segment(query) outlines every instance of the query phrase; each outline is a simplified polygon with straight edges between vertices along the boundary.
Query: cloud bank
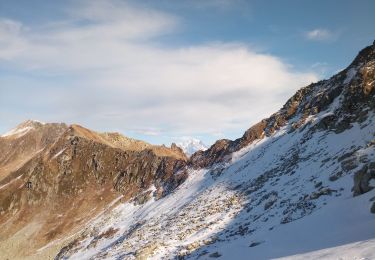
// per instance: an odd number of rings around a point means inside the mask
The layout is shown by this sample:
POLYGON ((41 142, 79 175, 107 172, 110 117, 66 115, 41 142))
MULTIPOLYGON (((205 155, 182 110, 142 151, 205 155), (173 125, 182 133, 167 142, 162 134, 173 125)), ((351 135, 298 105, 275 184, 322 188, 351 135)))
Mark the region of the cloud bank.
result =
POLYGON ((256 51, 244 43, 211 42, 193 45, 171 46, 161 40, 165 36, 181 31, 180 18, 173 15, 123 2, 97 1, 78 1, 66 8, 66 19, 37 26, 29 26, 21 22, 4 18, 0 20, 0 65, 14 72, 11 76, 0 75, 1 94, 0 107, 3 111, 0 115, 5 120, 19 120, 30 117, 50 121, 76 122, 101 130, 118 130, 126 134, 136 133, 155 137, 155 142, 160 142, 155 136, 210 135, 240 133, 258 120, 276 111, 294 91, 303 86, 317 80, 317 75, 311 72, 300 72, 277 57, 256 51))

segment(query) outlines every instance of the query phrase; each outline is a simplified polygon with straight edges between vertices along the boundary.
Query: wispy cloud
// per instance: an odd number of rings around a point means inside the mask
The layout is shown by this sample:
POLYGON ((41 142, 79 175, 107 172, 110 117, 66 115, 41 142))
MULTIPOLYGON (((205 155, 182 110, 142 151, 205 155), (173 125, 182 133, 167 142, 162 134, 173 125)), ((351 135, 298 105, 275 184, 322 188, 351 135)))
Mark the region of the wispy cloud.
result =
POLYGON ((3 59, 7 60, 17 56, 22 50, 26 49, 26 45, 25 40, 19 35, 25 31, 24 26, 19 22, 8 19, 3 18, 2 20, 0 17, 0 62, 2 58, 3 59))
POLYGON ((311 72, 300 72, 294 69, 277 57, 255 51, 242 43, 210 43, 170 47, 155 43, 158 37, 180 30, 178 17, 155 10, 130 5, 125 2, 96 0, 94 1, 80 1, 67 9, 66 19, 62 21, 54 21, 42 27, 27 27, 18 21, 0 20, 0 63, 10 62, 13 70, 38 75, 38 79, 0 79, 0 88, 7 88, 8 101, 3 94, 0 98, 0 110, 8 110, 21 104, 29 104, 17 117, 28 117, 39 118, 46 121, 62 121, 82 123, 90 127, 112 129, 118 128, 126 131, 141 130, 142 134, 157 135, 162 132, 171 136, 177 135, 213 134, 231 129, 244 129, 254 122, 278 109, 286 98, 298 88, 317 79, 317 75, 311 72), (46 93, 54 99, 52 103, 42 98, 46 93), (27 93, 19 96, 15 93, 27 93))
POLYGON ((323 29, 322 28, 318 29, 315 29, 308 31, 305 33, 305 37, 309 40, 317 41, 321 41, 330 40, 336 37, 336 36, 334 33, 327 29, 323 29))
POLYGON ((225 10, 240 6, 248 5, 248 2, 243 0, 207 0, 203 1, 199 0, 193 0, 188 2, 190 6, 197 8, 204 9, 210 9, 215 8, 221 10, 225 10))

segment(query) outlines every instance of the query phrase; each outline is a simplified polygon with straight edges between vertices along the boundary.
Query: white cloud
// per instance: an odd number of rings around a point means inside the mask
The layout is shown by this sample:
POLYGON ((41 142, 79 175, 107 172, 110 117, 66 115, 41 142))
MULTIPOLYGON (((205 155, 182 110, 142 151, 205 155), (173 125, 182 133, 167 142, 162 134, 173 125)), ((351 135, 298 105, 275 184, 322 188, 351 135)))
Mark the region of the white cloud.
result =
POLYGON ((323 41, 332 39, 336 36, 332 32, 326 29, 314 29, 305 33, 305 35, 307 39, 317 41, 323 41))
MULTIPOLYGON (((80 1, 78 5, 68 9, 66 21, 55 22, 40 28, 28 28, 16 21, 0 22, 0 60, 11 60, 17 70, 25 70, 47 78, 54 74, 71 81, 62 89, 60 82, 37 82, 38 88, 32 85, 26 87, 35 89, 36 101, 41 102, 40 85, 48 85, 48 96, 56 95, 57 99, 53 106, 46 100, 45 111, 33 116, 45 120, 45 113, 51 113, 49 120, 83 123, 90 127, 113 129, 119 129, 153 135, 178 135, 215 134, 237 129, 243 130, 260 119, 276 111, 296 89, 316 80, 317 76, 310 72, 298 72, 277 57, 257 52, 241 43, 210 43, 189 46, 171 47, 154 43, 159 36, 179 30, 179 19, 171 15, 114 1, 80 1), (54 88, 53 84, 61 86, 54 88)), ((13 91, 22 91, 25 87, 13 88, 13 91)), ((33 97, 27 96, 27 103, 34 101, 33 97)), ((23 102, 20 97, 14 102, 23 102)))
POLYGON ((17 55, 26 48, 26 42, 22 39, 20 35, 24 29, 21 23, 19 22, 8 19, 0 19, 0 59, 10 59, 17 55))

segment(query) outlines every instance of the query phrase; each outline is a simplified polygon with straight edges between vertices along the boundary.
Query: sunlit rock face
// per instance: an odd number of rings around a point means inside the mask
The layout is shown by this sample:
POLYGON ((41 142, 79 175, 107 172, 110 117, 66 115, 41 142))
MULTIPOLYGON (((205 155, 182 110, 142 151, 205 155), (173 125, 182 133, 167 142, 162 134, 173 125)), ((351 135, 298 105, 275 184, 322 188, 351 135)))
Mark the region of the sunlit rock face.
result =
POLYGON ((80 226, 106 208, 116 199, 127 201, 148 192, 152 187, 159 198, 165 196, 186 179, 186 155, 181 151, 172 149, 162 146, 156 146, 140 141, 128 138, 116 133, 98 133, 77 125, 68 126, 64 124, 46 124, 34 121, 26 121, 0 138, 0 146, 2 151, 0 157, 0 194, 0 225, 4 227, 0 232, 3 238, 11 238, 14 234, 28 226, 37 225, 37 229, 32 231, 28 238, 19 242, 29 243, 19 252, 27 254, 53 240, 59 239, 80 226))

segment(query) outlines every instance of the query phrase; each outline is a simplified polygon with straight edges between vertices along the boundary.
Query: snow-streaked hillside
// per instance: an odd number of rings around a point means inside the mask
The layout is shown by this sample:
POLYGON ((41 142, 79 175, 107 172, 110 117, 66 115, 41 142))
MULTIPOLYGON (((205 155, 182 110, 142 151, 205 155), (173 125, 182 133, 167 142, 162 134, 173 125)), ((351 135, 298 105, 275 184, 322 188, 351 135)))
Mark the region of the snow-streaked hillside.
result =
MULTIPOLYGON (((311 257, 317 256, 331 258, 341 254, 337 251, 350 252, 351 257, 363 256, 375 258, 375 249, 371 250, 367 247, 352 247, 347 245, 375 238, 375 215, 370 212, 370 208, 375 198, 375 189, 353 198, 354 175, 361 171, 375 168, 375 120, 373 108, 363 107, 367 114, 364 120, 359 120, 343 130, 331 129, 322 124, 330 115, 339 115, 345 99, 341 93, 325 110, 308 117, 300 127, 295 130, 294 126, 298 118, 291 120, 271 135, 255 141, 239 151, 233 153, 228 161, 216 164, 210 168, 197 170, 189 169, 189 178, 173 192, 160 200, 152 199, 141 205, 136 205, 133 201, 120 204, 113 210, 104 213, 94 221, 70 244, 61 250, 57 258, 82 259, 171 259, 178 257, 197 259, 266 259, 293 256, 294 259, 305 259, 306 255, 297 256, 308 252, 311 257), (332 248, 329 252, 317 251, 332 248)), ((364 242, 373 247, 374 241, 364 242)))
POLYGON ((207 149, 208 148, 201 140, 194 138, 187 138, 182 141, 177 143, 176 145, 181 148, 184 152, 185 154, 189 156, 198 151, 203 151, 207 149))
POLYGON ((81 126, 27 121, 0 138, 0 259, 157 259, 268 259, 272 258, 303 259, 310 258, 347 259, 375 259, 375 90, 375 43, 360 52, 348 68, 328 79, 313 83, 297 91, 280 110, 252 126, 240 137, 235 140, 221 139, 205 150, 196 152, 188 158, 174 142, 170 147, 156 146, 137 140, 132 140, 117 133, 99 133, 81 126))

